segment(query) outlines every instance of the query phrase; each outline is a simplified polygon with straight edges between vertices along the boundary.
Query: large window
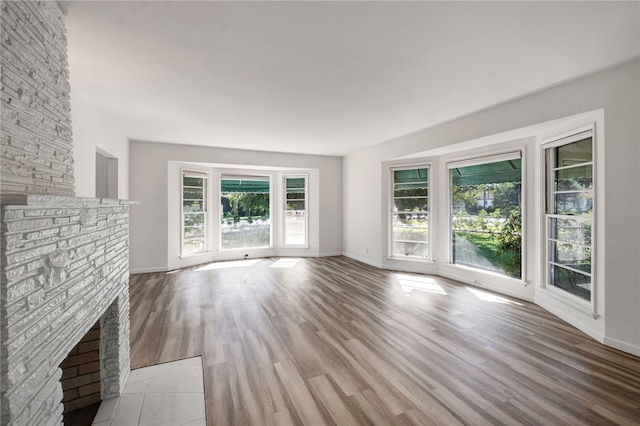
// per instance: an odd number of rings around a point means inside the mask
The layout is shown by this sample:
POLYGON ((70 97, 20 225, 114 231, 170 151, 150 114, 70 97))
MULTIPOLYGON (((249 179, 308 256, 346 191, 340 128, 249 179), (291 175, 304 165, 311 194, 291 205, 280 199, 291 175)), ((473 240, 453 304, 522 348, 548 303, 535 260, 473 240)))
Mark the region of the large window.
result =
POLYGON ((520 152, 510 153, 448 164, 450 181, 451 257, 452 263, 503 274, 513 278, 522 279, 522 257, 521 253, 522 239, 522 172, 520 152))
POLYGON ((306 245, 307 237, 307 210, 306 187, 306 177, 301 176, 284 177, 285 195, 284 218, 284 244, 288 246, 302 246, 306 245))
POLYGON ((397 257, 405 257, 428 258, 429 254, 428 234, 429 214, 429 167, 398 169, 392 169, 392 199, 393 203, 391 214, 391 255, 397 257))
POLYGON ((549 143, 545 147, 546 179, 546 265, 546 285, 561 289, 586 301, 592 301, 593 281, 592 270, 593 188, 593 132, 589 131, 549 143))
POLYGON ((263 248, 271 246, 270 198, 270 181, 268 177, 223 175, 220 181, 221 207, 220 245, 221 249, 263 248))
POLYGON ((206 251, 207 229, 207 174, 203 173, 188 171, 182 171, 182 255, 189 255, 206 251))

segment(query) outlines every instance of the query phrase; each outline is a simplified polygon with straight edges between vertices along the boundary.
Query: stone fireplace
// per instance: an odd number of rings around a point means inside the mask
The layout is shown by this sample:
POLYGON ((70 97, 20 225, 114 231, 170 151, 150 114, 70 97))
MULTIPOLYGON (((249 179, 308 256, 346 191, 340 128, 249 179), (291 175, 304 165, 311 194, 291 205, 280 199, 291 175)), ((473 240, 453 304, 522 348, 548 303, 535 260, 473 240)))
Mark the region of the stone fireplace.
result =
POLYGON ((0 333, 1 424, 10 425, 52 425, 62 423, 63 398, 61 362, 96 323, 100 323, 100 378, 99 383, 101 398, 118 397, 129 372, 129 297, 128 293, 129 223, 129 201, 75 197, 69 85, 64 18, 57 1, 3 1, 1 5, 2 32, 1 41, 1 97, 2 103, 0 193, 1 210, 0 333))
POLYGON ((2 195, 2 242, 3 253, 2 282, 2 424, 60 424, 62 417, 62 371, 59 366, 70 351, 99 319, 101 325, 100 360, 101 393, 103 399, 118 396, 129 369, 128 232, 128 205, 121 201, 71 197, 30 195, 10 196, 2 195))

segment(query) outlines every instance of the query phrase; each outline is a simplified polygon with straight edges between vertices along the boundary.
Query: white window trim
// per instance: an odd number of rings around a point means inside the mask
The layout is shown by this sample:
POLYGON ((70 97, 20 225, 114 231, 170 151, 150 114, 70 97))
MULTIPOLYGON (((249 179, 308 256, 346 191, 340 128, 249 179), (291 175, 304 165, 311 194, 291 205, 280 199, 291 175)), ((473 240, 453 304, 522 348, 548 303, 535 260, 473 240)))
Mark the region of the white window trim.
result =
POLYGON ((208 252, 210 245, 210 211, 209 207, 210 203, 210 176, 208 172, 191 168, 186 168, 182 167, 180 170, 179 198, 180 202, 180 225, 179 229, 180 235, 180 259, 194 256, 198 256, 208 252), (205 179, 203 191, 204 235, 204 250, 193 253, 184 253, 184 177, 197 177, 205 179))
POLYGON ((446 165, 449 170, 456 168, 465 167, 484 164, 498 162, 520 159, 523 159, 522 148, 517 150, 509 150, 503 153, 491 154, 480 156, 474 156, 453 161, 448 161, 446 165))
MULTIPOLYGON (((446 232, 445 244, 446 248, 446 266, 459 270, 462 274, 473 273, 494 277, 498 280, 528 286, 528 256, 526 252, 528 245, 528 211, 527 166, 526 145, 518 141, 518 146, 498 151, 490 151, 486 155, 478 154, 459 157, 452 159, 445 159, 445 166, 442 171, 447 175, 443 182, 448 182, 445 186, 444 197, 446 201, 442 207, 446 212, 443 216, 446 221, 444 225, 446 232), (521 190, 521 199, 522 231, 521 254, 520 279, 496 272, 483 270, 479 268, 453 263, 453 248, 451 237, 453 230, 451 226, 451 191, 450 170, 460 167, 465 167, 518 159, 521 160, 521 175, 522 179, 521 190)), ((484 279, 474 279, 474 285, 484 285, 484 279)))
POLYGON ((418 162, 410 164, 394 165, 388 167, 388 178, 389 190, 386 197, 387 201, 386 217, 386 231, 387 237, 386 258, 390 260, 397 260, 417 262, 433 262, 434 254, 433 256, 432 199, 432 166, 431 162, 418 162), (393 254, 393 225, 394 191, 394 171, 419 169, 424 168, 428 169, 427 188, 427 202, 428 208, 426 212, 428 220, 427 225, 427 257, 400 255, 393 254))
POLYGON ((542 219, 543 223, 541 240, 542 244, 542 260, 541 264, 542 272, 541 288, 557 300, 570 306, 577 310, 590 315, 595 319, 599 318, 598 300, 601 289, 601 285, 598 274, 598 266, 600 247, 597 243, 599 232, 599 198, 598 194, 599 178, 599 172, 596 166, 598 162, 598 144, 596 124, 591 123, 552 137, 545 138, 540 145, 541 152, 540 154, 543 180, 541 184, 542 193, 541 197, 542 203, 542 219), (591 226, 591 301, 586 300, 556 287, 548 283, 549 276, 548 217, 557 215, 547 213, 546 204, 548 200, 548 190, 547 181, 549 172, 546 167, 547 150, 581 140, 590 136, 592 140, 592 158, 591 162, 593 173, 593 213, 589 217, 585 215, 575 216, 566 216, 571 219, 590 220, 591 226))
POLYGON ((233 170, 228 170, 220 169, 218 172, 216 186, 218 208, 217 223, 217 250, 222 253, 227 253, 253 251, 262 251, 274 249, 274 203, 275 193, 273 183, 273 175, 267 172, 253 174, 242 171, 238 173, 233 170), (269 181, 269 198, 270 238, 269 245, 264 247, 230 248, 222 248, 222 228, 219 223, 223 213, 222 203, 220 201, 222 194, 221 187, 223 179, 238 179, 262 181, 269 181))
POLYGON ((308 195, 309 177, 307 173, 297 173, 293 174, 282 174, 282 210, 281 229, 282 247, 287 248, 303 248, 307 249, 310 247, 309 242, 309 193, 308 195), (285 223, 286 217, 286 211, 287 193, 286 180, 292 178, 304 178, 305 224, 305 244, 286 244, 286 227, 285 223))

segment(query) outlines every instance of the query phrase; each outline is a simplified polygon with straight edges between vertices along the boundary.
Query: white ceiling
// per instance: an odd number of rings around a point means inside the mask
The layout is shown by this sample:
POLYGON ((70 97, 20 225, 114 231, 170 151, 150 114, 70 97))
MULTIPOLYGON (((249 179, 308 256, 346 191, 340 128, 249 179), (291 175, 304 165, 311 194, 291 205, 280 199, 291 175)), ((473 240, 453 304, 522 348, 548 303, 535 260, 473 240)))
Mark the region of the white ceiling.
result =
POLYGON ((66 3, 71 83, 132 139, 272 151, 342 155, 467 114, 475 111, 640 56, 639 2, 198 2, 103 2, 75 1, 66 3))

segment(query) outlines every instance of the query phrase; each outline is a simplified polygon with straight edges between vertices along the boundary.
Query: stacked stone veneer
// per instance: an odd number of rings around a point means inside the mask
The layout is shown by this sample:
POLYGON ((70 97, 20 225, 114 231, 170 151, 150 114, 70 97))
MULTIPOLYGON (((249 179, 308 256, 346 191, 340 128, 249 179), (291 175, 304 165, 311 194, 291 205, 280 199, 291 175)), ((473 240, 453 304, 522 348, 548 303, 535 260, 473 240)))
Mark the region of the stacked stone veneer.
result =
POLYGON ((103 399, 118 396, 129 371, 128 228, 128 202, 75 197, 73 167, 69 77, 64 16, 57 1, 4 1, 0 2, 0 87, 1 107, 0 147, 2 160, 0 164, 0 221, 0 335, 1 425, 45 425, 62 423, 63 408, 60 364, 70 351, 99 319, 101 327, 100 352, 100 386, 103 399))
POLYGON ((0 3, 2 33, 0 39, 2 120, 0 144, 2 151, 2 161, 0 165, 0 189, 5 192, 74 195, 74 186, 70 100, 70 91, 64 17, 57 3, 53 1, 4 1, 0 3))
POLYGON ((0 329, 2 333, 1 353, 2 405, 2 424, 37 425, 61 424, 63 410, 60 364, 71 350, 99 319, 101 326, 101 391, 103 399, 118 396, 129 372, 128 213, 129 206, 127 201, 30 195, 6 196, 2 197, 2 232, 1 239, 2 257, 0 329))

